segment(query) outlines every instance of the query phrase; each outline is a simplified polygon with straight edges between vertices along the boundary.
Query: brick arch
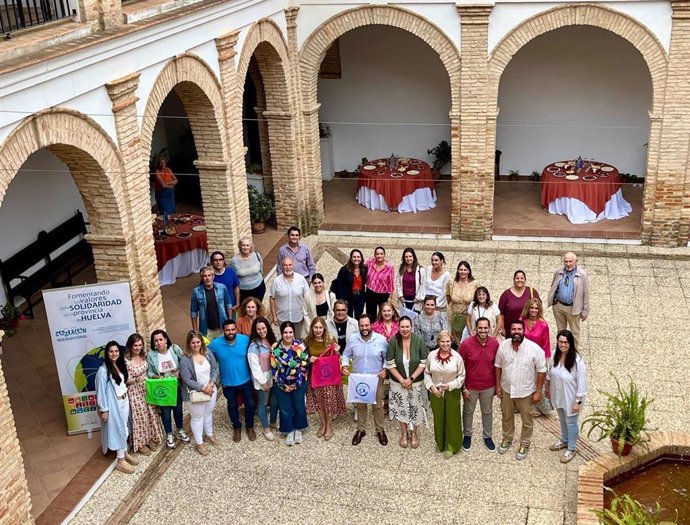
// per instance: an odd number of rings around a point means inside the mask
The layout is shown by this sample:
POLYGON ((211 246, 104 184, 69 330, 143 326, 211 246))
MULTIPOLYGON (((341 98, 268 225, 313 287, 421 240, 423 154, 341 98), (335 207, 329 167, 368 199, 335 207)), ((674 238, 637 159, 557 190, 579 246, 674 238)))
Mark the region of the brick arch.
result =
MULTIPOLYGON (((243 44, 238 63, 236 78, 239 92, 238 103, 242 104, 246 78, 249 74, 257 87, 257 98, 263 98, 266 106, 259 118, 264 119, 260 124, 260 138, 262 138, 262 156, 268 160, 268 169, 263 174, 271 179, 266 181, 274 193, 276 200, 276 216, 279 229, 299 222, 299 211, 303 206, 299 203, 305 198, 294 183, 298 178, 296 147, 298 123, 296 119, 295 102, 290 75, 290 62, 287 45, 279 26, 272 20, 265 18, 255 23, 249 30, 243 44)), ((243 113, 239 107, 239 114, 243 113)))
POLYGON ((628 41, 641 53, 649 69, 653 88, 653 101, 651 111, 655 114, 660 114, 663 103, 663 95, 665 91, 665 80, 668 57, 662 45, 653 33, 645 26, 631 17, 607 7, 591 4, 579 4, 553 8, 529 18, 516 27, 497 44, 490 54, 488 64, 489 80, 488 78, 489 101, 490 107, 495 107, 498 96, 498 89, 502 73, 514 55, 525 45, 538 36, 566 26, 585 25, 596 27, 609 31, 628 41))
POLYGON ((83 199, 93 231, 123 236, 127 235, 129 229, 126 223, 126 209, 123 184, 124 164, 118 148, 104 130, 92 119, 78 112, 63 108, 54 108, 30 116, 11 132, 0 148, 0 164, 4 168, 0 173, 0 205, 12 180, 31 154, 41 149, 47 149, 68 166, 83 199))
MULTIPOLYGON (((550 9, 529 18, 516 27, 497 44, 489 56, 488 67, 487 100, 489 115, 493 115, 493 124, 487 138, 487 151, 493 153, 486 160, 485 172, 490 173, 493 168, 493 154, 496 144, 496 130, 495 119, 498 113, 497 103, 500 80, 503 72, 514 55, 525 45, 535 38, 548 32, 567 26, 586 25, 600 28, 615 34, 632 44, 642 56, 648 68, 652 84, 652 106, 650 110, 650 134, 648 143, 647 174, 643 199, 642 226, 649 223, 649 217, 653 215, 661 135, 661 119, 666 88, 666 74, 668 62, 668 55, 655 35, 645 26, 631 17, 608 7, 591 4, 572 4, 550 9)), ((486 189, 493 195, 493 179, 490 179, 490 186, 486 189)))
MULTIPOLYGON (((375 25, 386 26, 401 29, 419 38, 437 53, 449 77, 451 99, 450 122, 450 142, 452 150, 451 169, 451 179, 456 182, 460 177, 460 52, 453 42, 439 27, 420 15, 404 8, 387 5, 366 5, 341 12, 322 23, 305 41, 299 54, 299 72, 301 84, 302 108, 304 126, 305 160, 309 173, 318 178, 318 189, 322 191, 320 181, 321 167, 318 111, 319 105, 317 97, 318 85, 318 75, 321 63, 328 49, 337 38, 354 29, 375 25)), ((460 202, 460 184, 451 184, 451 202, 460 202)), ((451 212, 451 225, 460 221, 459 209, 453 205, 451 212)))
POLYGON ((347 32, 362 27, 373 25, 380 25, 399 28, 417 36, 437 53, 449 77, 451 89, 451 113, 455 114, 459 111, 460 67, 460 52, 449 37, 437 26, 422 16, 404 8, 393 6, 364 6, 344 11, 323 22, 307 39, 300 50, 300 69, 303 97, 307 105, 316 101, 319 68, 327 50, 335 40, 347 32))
POLYGON ((227 134, 221 84, 210 67, 196 55, 186 53, 172 58, 164 67, 157 78, 149 95, 141 128, 142 154, 148 157, 151 151, 153 133, 161 106, 168 95, 174 91, 181 101, 189 121, 198 157, 195 163, 199 172, 202 200, 207 227, 209 250, 220 249, 231 253, 234 249, 234 225, 228 225, 228 218, 233 215, 231 205, 234 201, 234 190, 227 149, 227 134))

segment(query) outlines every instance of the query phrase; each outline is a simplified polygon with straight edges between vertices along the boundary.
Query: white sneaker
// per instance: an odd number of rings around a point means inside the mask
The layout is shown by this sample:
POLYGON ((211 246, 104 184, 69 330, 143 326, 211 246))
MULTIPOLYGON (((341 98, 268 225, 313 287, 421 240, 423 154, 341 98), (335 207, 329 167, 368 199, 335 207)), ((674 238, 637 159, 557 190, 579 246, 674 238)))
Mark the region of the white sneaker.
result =
POLYGON ((562 457, 560 458, 560 462, 564 464, 569 462, 575 457, 576 451, 570 450, 566 450, 566 451, 562 457))
POLYGON ((303 441, 303 435, 301 431, 299 430, 295 430, 294 433, 294 443, 297 444, 301 444, 303 441))
POLYGON ((295 442, 295 433, 293 432, 291 432, 287 434, 287 435, 285 443, 288 446, 292 446, 295 442))
POLYGON ((559 440, 549 446, 549 450, 552 451, 559 451, 568 447, 568 444, 559 440))
POLYGON ((263 432, 264 437, 269 441, 271 441, 275 440, 275 436, 272 431, 269 430, 268 432, 263 432))
POLYGON ((177 438, 182 441, 186 443, 190 442, 190 438, 184 430, 180 428, 180 429, 177 430, 177 438))
POLYGON ((172 435, 167 435, 166 442, 167 447, 171 449, 175 449, 176 447, 176 445, 174 439, 172 435))

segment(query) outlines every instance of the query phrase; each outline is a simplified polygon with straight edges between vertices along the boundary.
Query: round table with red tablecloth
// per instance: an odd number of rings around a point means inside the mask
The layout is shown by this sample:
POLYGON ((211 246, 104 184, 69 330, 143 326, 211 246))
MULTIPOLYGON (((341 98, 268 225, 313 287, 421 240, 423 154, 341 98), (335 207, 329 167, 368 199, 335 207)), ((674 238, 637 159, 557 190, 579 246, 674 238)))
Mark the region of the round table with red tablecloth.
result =
POLYGON ((183 277, 199 271, 203 267, 209 264, 207 237, 203 216, 184 214, 172 214, 167 225, 175 229, 174 233, 164 238, 158 236, 159 231, 163 229, 162 221, 158 218, 154 223, 154 244, 157 260, 159 281, 161 285, 173 284, 177 277, 183 277))
POLYGON ((552 163, 545 167, 541 176, 541 205, 550 212, 548 213, 566 215, 571 223, 578 224, 593 222, 603 219, 616 220, 631 214, 632 208, 622 195, 620 175, 616 168, 605 163, 594 161, 584 161, 580 168, 576 169, 576 161, 571 160, 552 163))
POLYGON ((361 166, 357 188, 357 201, 364 206, 373 210, 396 210, 401 213, 423 211, 436 207, 436 195, 430 166, 426 162, 416 159, 400 159, 397 167, 390 167, 388 159, 378 159, 366 163, 361 166))

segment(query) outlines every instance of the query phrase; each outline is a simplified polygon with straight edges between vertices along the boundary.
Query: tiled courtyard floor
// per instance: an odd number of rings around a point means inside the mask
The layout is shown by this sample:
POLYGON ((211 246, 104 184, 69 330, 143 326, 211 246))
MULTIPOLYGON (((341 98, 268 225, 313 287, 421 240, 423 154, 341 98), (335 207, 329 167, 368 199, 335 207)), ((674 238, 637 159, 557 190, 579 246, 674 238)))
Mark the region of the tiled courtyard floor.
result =
MULTIPOLYGON (((219 443, 204 459, 190 445, 146 459, 160 469, 152 474, 139 467, 135 476, 112 473, 72 523, 128 522, 139 524, 208 522, 257 523, 358 523, 575 524, 578 466, 586 460, 580 456, 565 466, 547 447, 554 439, 552 422, 539 418, 528 458, 520 463, 514 458, 515 447, 505 456, 489 453, 476 439, 470 452, 462 452, 448 461, 434 451, 432 428, 424 431, 419 450, 399 448, 397 423, 388 422, 389 446, 379 446, 372 428, 358 448, 349 444, 355 427, 350 417, 337 420, 334 439, 327 443, 314 437, 314 418, 302 444, 289 448, 279 441, 269 443, 259 436, 255 442, 232 443, 224 399, 217 406, 214 423, 219 443)), ((330 282, 342 262, 336 259, 356 245, 369 255, 378 243, 388 247, 389 258, 397 264, 403 247, 412 244, 425 264, 434 250, 444 251, 451 273, 461 259, 469 260, 476 279, 488 288, 495 299, 510 285, 515 269, 525 269, 529 283, 546 296, 552 275, 565 249, 574 249, 591 277, 591 316, 583 325, 581 350, 589 370, 590 392, 584 415, 603 402, 597 389, 610 390, 613 382, 610 373, 633 377, 643 391, 657 399, 649 415, 653 426, 670 431, 690 430, 690 405, 686 375, 690 344, 690 334, 683 327, 690 314, 690 250, 683 248, 669 250, 636 246, 545 243, 429 241, 386 239, 345 239, 324 236, 308 238, 316 255, 318 268, 330 282)), ((589 443, 580 449, 589 456, 610 451, 606 443, 589 443)), ((494 404, 494 439, 500 440, 500 409, 494 404)), ((475 436, 481 435, 478 412, 475 416, 475 436)), ((550 309, 546 316, 555 336, 555 325, 550 309)))

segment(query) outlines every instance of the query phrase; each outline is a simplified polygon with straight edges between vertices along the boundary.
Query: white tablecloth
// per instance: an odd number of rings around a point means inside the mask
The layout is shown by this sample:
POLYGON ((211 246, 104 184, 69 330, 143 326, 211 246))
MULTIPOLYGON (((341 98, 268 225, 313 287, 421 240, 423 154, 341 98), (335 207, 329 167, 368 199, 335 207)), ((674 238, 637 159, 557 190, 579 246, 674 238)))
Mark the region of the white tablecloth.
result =
POLYGON ((209 257, 207 251, 202 249, 192 250, 193 251, 184 252, 169 260, 158 273, 158 277, 161 285, 166 285, 175 284, 177 277, 184 277, 197 272, 203 267, 209 265, 209 257))
POLYGON ((632 207, 623 197, 622 190, 618 190, 605 205, 604 211, 597 215, 585 204, 581 201, 577 199, 566 197, 561 197, 550 202, 548 210, 550 214, 555 214, 566 215, 569 221, 574 224, 582 224, 599 221, 603 219, 616 220, 627 216, 632 212, 632 207))
MULTIPOLYGON (((436 202, 437 198, 436 193, 429 188, 421 188, 410 194, 404 196, 397 210, 399 213, 425 211, 436 207, 436 202)), ((390 211, 383 196, 369 188, 361 187, 357 194, 357 202, 372 210, 377 210, 390 211)))

